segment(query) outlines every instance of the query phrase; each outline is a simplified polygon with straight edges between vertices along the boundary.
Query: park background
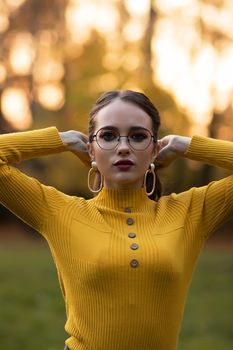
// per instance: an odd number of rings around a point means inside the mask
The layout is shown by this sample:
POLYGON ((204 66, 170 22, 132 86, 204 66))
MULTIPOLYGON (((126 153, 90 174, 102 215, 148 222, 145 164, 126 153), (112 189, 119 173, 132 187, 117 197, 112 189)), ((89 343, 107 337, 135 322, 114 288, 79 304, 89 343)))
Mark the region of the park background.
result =
MULTIPOLYGON (((104 91, 114 89, 131 89, 143 92, 149 96, 160 111, 162 124, 159 136, 178 134, 190 136, 196 134, 233 141, 233 0, 225 0, 31 0, 0 0, 0 130, 1 134, 56 126, 61 131, 73 129, 87 133, 88 113, 97 97, 104 91)), ((48 247, 39 235, 4 208, 0 206, 0 348, 11 350, 62 350, 66 335, 64 331, 65 311, 54 265, 48 247)), ((232 349, 233 339, 233 219, 218 229, 207 242, 199 260, 190 289, 184 316, 178 350, 232 349)), ((64 153, 57 155, 30 160, 14 165, 29 175, 37 178, 42 182, 56 187, 65 193, 90 198, 91 194, 87 187, 87 170, 73 154, 64 153)), ((180 158, 166 169, 159 171, 164 187, 164 193, 181 192, 193 186, 201 186, 231 174, 227 171, 180 158)))

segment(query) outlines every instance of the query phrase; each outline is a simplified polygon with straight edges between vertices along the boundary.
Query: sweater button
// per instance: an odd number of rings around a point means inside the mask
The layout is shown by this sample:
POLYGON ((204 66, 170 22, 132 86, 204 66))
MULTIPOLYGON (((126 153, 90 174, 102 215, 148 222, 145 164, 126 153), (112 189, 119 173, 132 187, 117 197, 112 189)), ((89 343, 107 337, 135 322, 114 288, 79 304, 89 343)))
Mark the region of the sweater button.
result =
POLYGON ((124 208, 124 212, 129 213, 131 213, 132 212, 130 208, 129 207, 125 207, 127 208, 124 208))
POLYGON ((131 238, 135 238, 136 236, 137 235, 133 232, 129 232, 131 233, 128 233, 128 237, 131 238))
POLYGON ((133 225, 134 224, 134 220, 132 218, 128 218, 126 221, 128 225, 133 225))
POLYGON ((138 260, 134 259, 133 260, 132 259, 130 263, 131 267, 136 268, 139 264, 138 260))
POLYGON ((135 250, 139 248, 138 244, 136 243, 132 243, 134 244, 130 244, 132 245, 130 246, 132 250, 135 250))

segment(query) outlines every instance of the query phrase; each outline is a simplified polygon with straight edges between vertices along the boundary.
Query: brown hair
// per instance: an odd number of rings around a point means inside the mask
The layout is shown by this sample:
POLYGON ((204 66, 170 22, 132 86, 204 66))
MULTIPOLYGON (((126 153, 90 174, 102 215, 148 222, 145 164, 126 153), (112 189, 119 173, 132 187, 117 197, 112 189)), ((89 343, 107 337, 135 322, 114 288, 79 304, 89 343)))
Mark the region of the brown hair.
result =
MULTIPOLYGON (((90 112, 89 117, 89 142, 92 142, 95 126, 95 116, 100 110, 108 105, 115 100, 119 99, 125 102, 129 102, 134 104, 139 107, 149 115, 152 121, 152 132, 156 143, 159 128, 160 124, 160 117, 159 113, 157 109, 147 96, 142 93, 130 90, 113 90, 103 93, 97 100, 90 112)), ((156 183, 155 190, 149 198, 153 200, 156 200, 160 198, 162 193, 162 186, 159 177, 155 171, 156 177, 156 183)), ((153 178, 150 172, 147 177, 147 181, 146 185, 148 193, 151 190, 153 178)))

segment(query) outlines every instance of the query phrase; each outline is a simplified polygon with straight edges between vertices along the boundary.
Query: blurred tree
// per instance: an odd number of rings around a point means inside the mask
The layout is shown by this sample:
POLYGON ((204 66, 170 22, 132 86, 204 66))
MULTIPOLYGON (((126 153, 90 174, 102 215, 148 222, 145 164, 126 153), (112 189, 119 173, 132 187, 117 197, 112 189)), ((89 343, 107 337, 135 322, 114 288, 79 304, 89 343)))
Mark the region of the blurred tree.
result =
MULTIPOLYGON (((212 92, 214 101, 213 106, 212 116, 210 122, 208 126, 208 136, 212 138, 217 138, 229 140, 233 139, 232 127, 233 125, 232 119, 233 113, 232 108, 231 101, 228 101, 228 105, 224 109, 220 107, 218 102, 217 95, 214 84, 213 83, 212 92)), ((230 31, 226 31, 225 28, 216 25, 216 23, 211 25, 211 22, 206 22, 201 15, 199 18, 199 26, 203 45, 210 45, 215 50, 217 55, 220 57, 224 50, 232 44, 232 35, 230 35, 230 31)), ((207 165, 203 165, 202 173, 200 173, 200 183, 205 184, 209 183, 212 179, 217 178, 225 172, 215 168, 207 165)), ((205 5, 209 5, 218 9, 219 13, 224 10, 226 4, 226 0, 217 0, 213 1, 205 0, 200 1, 205 5)))

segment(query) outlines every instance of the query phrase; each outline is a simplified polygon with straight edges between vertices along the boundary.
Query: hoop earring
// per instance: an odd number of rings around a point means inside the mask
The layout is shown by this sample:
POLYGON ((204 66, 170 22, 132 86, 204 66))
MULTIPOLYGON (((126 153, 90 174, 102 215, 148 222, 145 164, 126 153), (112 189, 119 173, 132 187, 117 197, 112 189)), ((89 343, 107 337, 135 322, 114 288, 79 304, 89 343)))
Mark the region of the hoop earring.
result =
POLYGON ((97 190, 96 190, 92 188, 91 189, 90 180, 91 176, 93 172, 97 173, 98 171, 97 165, 95 161, 93 161, 92 160, 91 165, 92 166, 88 173, 88 187, 90 191, 94 193, 98 193, 102 190, 103 184, 103 179, 101 173, 100 176, 100 180, 101 178, 100 184, 100 188, 97 190))
POLYGON ((155 190, 156 180, 155 170, 155 166, 153 162, 152 164, 151 162, 150 167, 146 172, 144 178, 144 188, 146 193, 148 197, 153 194, 154 190, 155 190), (153 184, 152 188, 150 192, 147 192, 146 184, 147 182, 147 176, 150 172, 153 176, 153 184))

